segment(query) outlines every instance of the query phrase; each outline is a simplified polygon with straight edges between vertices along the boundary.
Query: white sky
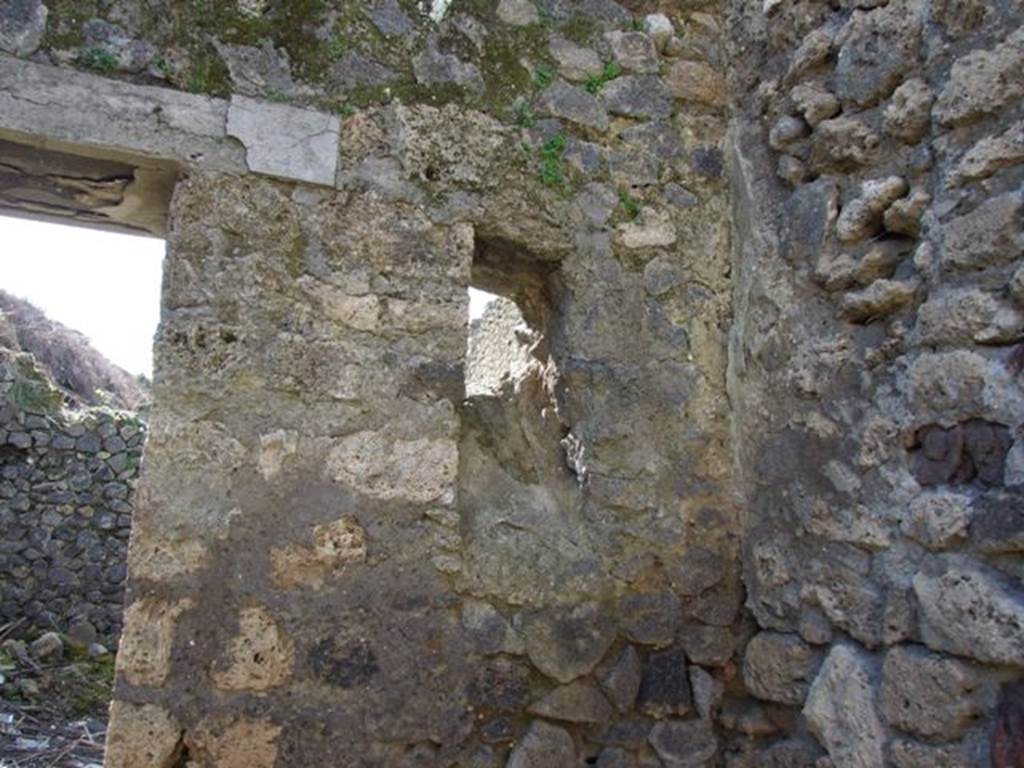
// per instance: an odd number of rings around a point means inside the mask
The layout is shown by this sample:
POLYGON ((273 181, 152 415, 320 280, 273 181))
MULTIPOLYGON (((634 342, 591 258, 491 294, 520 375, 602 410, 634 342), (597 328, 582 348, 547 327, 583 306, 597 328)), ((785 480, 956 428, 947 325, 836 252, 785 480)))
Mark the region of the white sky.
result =
POLYGON ((29 301, 46 313, 48 317, 86 335, 95 348, 116 364, 133 374, 143 373, 151 377, 153 338, 159 318, 161 271, 165 245, 164 240, 104 232, 72 226, 44 223, 0 216, 0 288, 29 301))
POLYGON ((469 288, 469 315, 471 320, 479 317, 483 314, 490 302, 497 298, 497 296, 474 288, 469 288))
MULTIPOLYGON (((38 222, 0 216, 0 288, 29 301, 46 313, 48 317, 86 335, 96 349, 113 362, 131 373, 152 376, 152 344, 159 318, 161 275, 165 244, 163 240, 105 232, 71 226, 38 222)), ((496 296, 470 288, 470 319, 478 318, 496 296)))

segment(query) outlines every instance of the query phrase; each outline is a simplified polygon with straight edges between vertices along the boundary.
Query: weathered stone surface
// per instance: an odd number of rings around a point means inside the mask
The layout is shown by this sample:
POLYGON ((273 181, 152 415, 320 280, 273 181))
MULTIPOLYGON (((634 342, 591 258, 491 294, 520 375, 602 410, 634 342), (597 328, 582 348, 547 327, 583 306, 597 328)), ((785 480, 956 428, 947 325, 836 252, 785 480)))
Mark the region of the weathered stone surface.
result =
POLYGON ((973 270, 1009 263, 1024 253, 1024 237, 1021 233, 1021 222, 1024 215, 1024 201, 1019 194, 1011 193, 986 200, 973 210, 950 220, 943 227, 943 252, 942 263, 947 269, 960 270, 973 270))
POLYGON ((374 432, 359 432, 342 439, 331 450, 327 460, 326 474, 336 482, 352 487, 368 495, 383 499, 402 499, 415 503, 425 503, 438 499, 450 485, 455 476, 457 464, 457 448, 454 441, 418 439, 414 440, 389 440, 387 436, 374 432))
POLYGON ((215 685, 222 690, 261 692, 282 684, 290 677, 295 659, 294 644, 282 631, 274 619, 265 608, 257 606, 243 609, 239 617, 238 633, 233 639, 222 664, 215 666, 212 675, 215 685))
POLYGON ((658 55, 653 39, 646 33, 631 31, 632 32, 613 31, 606 34, 607 39, 611 46, 613 55, 617 63, 627 72, 643 74, 656 73, 659 67, 658 55))
POLYGON ((160 707, 148 704, 138 705, 114 700, 111 706, 111 726, 107 735, 104 765, 108 768, 170 768, 181 751, 181 728, 168 711, 160 707))
POLYGON ((946 182, 948 187, 957 187, 969 182, 988 178, 1001 170, 1024 162, 1024 122, 1019 122, 1000 133, 982 138, 964 154, 946 182))
POLYGON ((634 642, 658 646, 670 645, 681 620, 681 605, 679 599, 671 590, 649 593, 634 593, 625 595, 620 602, 619 609, 625 634, 634 642))
POLYGON ((642 672, 640 658, 633 646, 627 646, 619 656, 615 663, 600 675, 599 680, 601 687, 611 702, 619 712, 625 713, 633 709, 642 682, 642 672))
POLYGON ((576 755, 573 739, 566 730, 535 719, 525 735, 511 752, 506 768, 562 768, 568 765, 572 765, 576 755))
POLYGON ((644 28, 648 35, 650 35, 659 51, 663 51, 674 34, 675 30, 670 19, 664 14, 658 13, 649 14, 644 17, 644 28))
POLYGON ((485 654, 507 653, 512 654, 522 654, 525 650, 524 642, 519 632, 489 603, 469 600, 464 603, 462 610, 462 624, 470 636, 478 652, 485 654))
POLYGON ((370 6, 367 12, 373 24, 381 34, 389 38, 400 37, 410 32, 414 26, 412 21, 402 9, 397 0, 384 0, 370 6))
POLYGON ((915 65, 920 41, 920 2, 912 0, 888 3, 882 8, 871 11, 855 11, 849 22, 837 35, 836 44, 840 45, 835 72, 835 91, 841 100, 861 107, 869 106, 888 96, 899 83, 903 75, 915 65))
POLYGON ((131 603, 125 611, 125 629, 117 657, 117 673, 134 685, 158 686, 163 683, 169 672, 171 646, 178 617, 194 606, 194 602, 187 598, 171 603, 152 598, 144 598, 131 603))
POLYGON ((46 28, 48 10, 45 4, 39 0, 14 0, 0 9, 0 51, 23 57, 31 55, 39 46, 46 28))
POLYGON ((333 186, 337 167, 340 125, 337 117, 284 105, 256 101, 243 96, 234 96, 231 101, 227 118, 227 134, 240 140, 246 149, 246 162, 250 170, 259 173, 318 184, 333 186))
POLYGON ((811 687, 803 712, 811 731, 826 749, 836 768, 868 768, 884 765, 885 730, 875 706, 874 690, 876 673, 868 656, 850 645, 834 645, 811 687))
POLYGON ((825 170, 836 170, 849 171, 869 163, 881 141, 876 132, 861 120, 841 115, 835 118, 824 120, 817 125, 811 140, 811 162, 813 166, 825 170))
POLYGON ((595 97, 580 88, 575 87, 562 80, 557 80, 541 93, 538 99, 538 108, 541 114, 550 115, 602 131, 608 127, 607 113, 595 97))
POLYGON ((228 105, 224 100, 114 81, 88 73, 75 72, 7 57, 0 59, 0 81, 18 84, 18 88, 5 88, 0 94, 0 128, 28 136, 37 135, 98 149, 134 152, 144 157, 195 163, 220 170, 242 172, 246 170, 243 150, 227 141, 225 127, 228 105), (67 110, 51 110, 46 105, 56 103, 64 104, 67 110))
POLYGON ((936 101, 934 111, 936 118, 945 125, 959 125, 996 112, 1005 105, 1024 95, 1024 78, 1021 74, 1024 63, 1024 31, 1018 30, 1006 40, 989 50, 975 50, 957 60, 953 65, 949 80, 936 101))
POLYGON ((917 238, 920 234, 922 217, 931 201, 931 196, 923 190, 916 189, 909 196, 894 201, 885 212, 884 223, 886 231, 895 234, 901 234, 917 238))
POLYGON ((608 111, 613 114, 639 118, 662 118, 672 115, 672 92, 661 79, 653 75, 627 75, 615 79, 605 85, 600 92, 600 100, 608 111))
POLYGON ((718 752, 718 740, 708 722, 703 720, 668 720, 657 724, 652 728, 649 738, 649 742, 666 768, 705 768, 711 765, 718 752))
POLYGON ((743 666, 743 679, 748 690, 760 699, 791 705, 803 704, 824 655, 794 635, 766 632, 761 632, 749 641, 744 653, 743 666))
POLYGON ((647 714, 657 718, 664 718, 674 715, 683 716, 689 713, 692 708, 692 698, 687 671, 687 661, 685 653, 680 647, 667 650, 654 652, 650 654, 644 667, 638 702, 640 708, 647 714))
POLYGON ((1003 686, 997 713, 996 727, 992 737, 991 758, 993 768, 1009 768, 1016 763, 1019 764, 1024 756, 1024 736, 1022 736, 1022 725, 1024 725, 1024 708, 1021 696, 1024 691, 1024 686, 1018 681, 1003 686))
POLYGON ((691 663, 709 667, 720 667, 726 665, 732 657, 735 650, 732 632, 729 628, 692 623, 688 623, 681 628, 679 634, 679 643, 684 649, 688 658, 691 663))
POLYGON ((558 63, 560 74, 568 80, 579 82, 600 75, 604 66, 600 57, 594 50, 580 46, 567 39, 557 36, 552 38, 549 48, 551 55, 558 63))
POLYGON ((918 281, 878 280, 865 289, 847 294, 843 300, 839 316, 856 323, 864 323, 896 313, 908 307, 912 302, 919 286, 918 281))
POLYGON ((537 23, 540 17, 535 5, 527 0, 500 0, 498 4, 497 13, 499 19, 505 23, 515 26, 526 26, 537 23))
POLYGON ((900 525, 903 533, 931 550, 940 550, 948 548, 966 539, 968 529, 972 519, 971 499, 965 495, 944 491, 923 493, 914 499, 900 525))
POLYGON ((994 702, 993 691, 979 670, 961 662, 932 653, 923 648, 912 646, 897 646, 886 653, 879 692, 879 707, 886 721, 896 728, 922 737, 948 740, 959 739, 994 702))
POLYGON ((451 84, 472 91, 482 91, 485 85, 479 69, 474 63, 460 59, 457 55, 443 52, 439 49, 435 39, 431 38, 423 51, 413 58, 413 70, 417 82, 425 86, 446 85, 451 84))
POLYGON ((974 343, 1005 343, 1018 340, 1024 328, 1024 316, 1015 308, 999 301, 994 294, 971 288, 956 290, 933 296, 919 308, 918 331, 923 342, 936 345, 974 343))
MULTIPOLYGON (((1021 504, 1019 495, 1003 494, 986 494, 983 498, 976 500, 973 509, 973 517, 970 528, 970 539, 973 545, 983 552, 998 554, 1024 551, 1024 508, 1021 504)), ((1015 449, 1020 445, 1019 441, 1014 445, 1015 449)))
POLYGON ((999 580, 979 567, 951 557, 929 565, 914 576, 913 587, 920 606, 920 627, 923 640, 929 648, 991 663, 1024 666, 1024 596, 1002 584, 999 580))
POLYGON ((808 83, 797 86, 790 93, 790 99, 797 110, 802 114, 805 121, 813 128, 824 120, 834 117, 838 114, 841 108, 839 100, 829 91, 817 84, 808 83))
POLYGON ((613 710, 604 697, 593 683, 578 680, 566 685, 555 689, 539 700, 530 705, 529 711, 543 717, 577 723, 600 723, 608 721, 612 717, 613 710))
POLYGON ((929 129, 933 96, 926 82, 920 78, 911 78, 897 88, 883 113, 883 122, 886 132, 907 144, 914 144, 921 140, 929 129))
POLYGON ((836 227, 837 236, 844 242, 853 242, 875 234, 881 227, 883 214, 890 204, 907 194, 908 186, 905 180, 896 176, 881 179, 866 181, 861 185, 860 195, 843 206, 836 227))
POLYGON ((289 99, 294 95, 295 84, 291 74, 287 52, 277 50, 269 40, 264 40, 260 46, 231 45, 215 41, 215 48, 228 67, 234 91, 239 94, 256 98, 272 94, 279 98, 289 99))
POLYGON ((524 627, 527 654, 535 666, 546 675, 565 684, 591 671, 602 658, 614 640, 614 629, 597 604, 589 603, 570 607, 557 607, 531 613, 525 618, 524 627))
POLYGON ((723 106, 726 98, 726 83, 721 73, 704 63, 688 61, 677 61, 669 70, 666 76, 666 82, 675 98, 715 107, 723 106))

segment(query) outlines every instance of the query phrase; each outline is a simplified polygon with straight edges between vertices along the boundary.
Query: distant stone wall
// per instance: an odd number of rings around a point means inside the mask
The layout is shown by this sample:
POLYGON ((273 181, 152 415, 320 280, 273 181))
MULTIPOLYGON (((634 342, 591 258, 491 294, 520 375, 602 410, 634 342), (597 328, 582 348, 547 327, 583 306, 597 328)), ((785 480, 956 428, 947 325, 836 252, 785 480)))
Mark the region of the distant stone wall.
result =
POLYGON ((26 634, 48 629, 95 628, 97 640, 114 647, 120 634, 128 539, 132 521, 132 498, 145 436, 145 425, 130 413, 97 408, 79 412, 60 411, 60 396, 37 370, 33 357, 0 349, 0 624, 21 620, 15 633, 26 634))

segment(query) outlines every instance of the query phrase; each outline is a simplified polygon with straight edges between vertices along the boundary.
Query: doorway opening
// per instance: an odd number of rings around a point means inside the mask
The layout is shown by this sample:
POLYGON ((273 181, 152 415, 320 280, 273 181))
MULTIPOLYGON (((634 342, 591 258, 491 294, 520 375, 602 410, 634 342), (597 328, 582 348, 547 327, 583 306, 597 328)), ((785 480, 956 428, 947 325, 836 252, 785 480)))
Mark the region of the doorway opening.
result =
POLYGON ((0 750, 0 765, 84 765, 102 762, 103 731, 113 683, 113 657, 121 632, 128 546, 152 392, 152 347, 159 316, 165 223, 175 171, 140 167, 119 159, 98 158, 0 139, 0 650, 0 721, 15 725, 0 750), (25 712, 46 712, 46 717, 23 717, 25 712))

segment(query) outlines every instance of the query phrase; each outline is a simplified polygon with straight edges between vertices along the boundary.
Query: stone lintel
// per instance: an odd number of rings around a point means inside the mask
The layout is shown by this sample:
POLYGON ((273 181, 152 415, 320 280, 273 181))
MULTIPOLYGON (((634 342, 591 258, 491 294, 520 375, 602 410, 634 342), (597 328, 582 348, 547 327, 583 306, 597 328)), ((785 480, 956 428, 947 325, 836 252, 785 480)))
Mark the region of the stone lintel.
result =
POLYGON ((242 142, 246 150, 246 161, 251 172, 327 186, 334 186, 340 139, 340 119, 335 116, 282 104, 263 102, 236 94, 231 100, 227 116, 227 134, 242 142))

